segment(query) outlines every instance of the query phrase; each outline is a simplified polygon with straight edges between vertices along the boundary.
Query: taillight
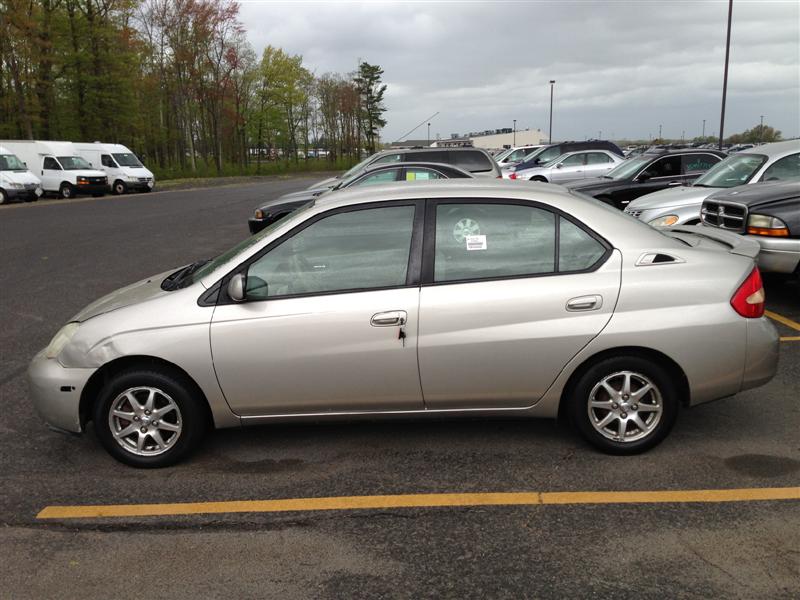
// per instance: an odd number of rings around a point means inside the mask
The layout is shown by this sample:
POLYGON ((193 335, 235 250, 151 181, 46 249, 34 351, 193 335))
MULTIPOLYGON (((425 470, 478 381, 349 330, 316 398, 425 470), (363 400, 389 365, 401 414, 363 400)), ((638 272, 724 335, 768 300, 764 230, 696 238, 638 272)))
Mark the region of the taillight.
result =
POLYGON ((731 299, 730 304, 738 314, 746 318, 758 318, 763 316, 765 308, 765 294, 760 273, 756 266, 748 277, 740 286, 731 299))
POLYGON ((514 180, 518 179, 517 178, 516 173, 513 172, 509 174, 509 179, 514 180))

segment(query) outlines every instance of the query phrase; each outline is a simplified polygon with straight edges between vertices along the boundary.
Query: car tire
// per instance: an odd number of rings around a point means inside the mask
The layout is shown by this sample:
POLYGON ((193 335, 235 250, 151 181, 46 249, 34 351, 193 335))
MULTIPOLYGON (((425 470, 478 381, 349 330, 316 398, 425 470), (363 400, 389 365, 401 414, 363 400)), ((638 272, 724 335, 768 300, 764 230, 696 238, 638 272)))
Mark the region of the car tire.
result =
POLYGON ((116 180, 112 186, 112 190, 115 195, 121 195, 126 194, 128 190, 127 186, 124 182, 120 180, 116 180))
POLYGON ((568 398, 571 421, 583 438, 596 448, 608 454, 623 455, 637 454, 655 447, 668 435, 676 420, 679 409, 678 389, 670 373, 652 361, 635 356, 618 356, 603 360, 589 367, 577 380, 568 398))
POLYGON ((2 189, 0 187, 0 205, 8 203, 8 196, 6 192, 2 189))
POLYGON ((535 176, 531 178, 530 181, 536 182, 540 182, 547 183, 548 181, 545 177, 541 176, 535 176))
POLYGON ((70 199, 75 196, 75 192, 74 188, 71 184, 67 183, 62 183, 59 189, 59 197, 63 199, 70 199))
POLYGON ((159 468, 172 465, 183 459, 199 446, 205 431, 207 422, 202 399, 197 398, 192 384, 183 377, 165 370, 149 369, 134 369, 125 371, 111 378, 104 386, 99 394, 93 410, 94 429, 99 440, 108 453, 118 461, 130 466, 141 468, 159 468))

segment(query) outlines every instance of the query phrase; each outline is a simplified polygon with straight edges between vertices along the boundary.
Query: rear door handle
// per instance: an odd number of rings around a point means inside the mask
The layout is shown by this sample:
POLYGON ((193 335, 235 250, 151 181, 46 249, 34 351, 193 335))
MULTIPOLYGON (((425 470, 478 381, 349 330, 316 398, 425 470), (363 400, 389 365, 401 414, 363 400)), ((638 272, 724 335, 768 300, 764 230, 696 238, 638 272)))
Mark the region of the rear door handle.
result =
POLYGON ((574 298, 569 300, 566 305, 566 310, 571 312, 578 311, 586 311, 597 310, 602 307, 602 296, 598 295, 589 295, 574 298))
POLYGON ((370 324, 375 327, 381 327, 404 326, 406 323, 407 315, 406 311, 396 310, 398 311, 390 311, 378 313, 371 317, 370 324))
POLYGON ((666 185, 671 186, 678 186, 683 184, 683 182, 679 181, 671 181, 666 185))

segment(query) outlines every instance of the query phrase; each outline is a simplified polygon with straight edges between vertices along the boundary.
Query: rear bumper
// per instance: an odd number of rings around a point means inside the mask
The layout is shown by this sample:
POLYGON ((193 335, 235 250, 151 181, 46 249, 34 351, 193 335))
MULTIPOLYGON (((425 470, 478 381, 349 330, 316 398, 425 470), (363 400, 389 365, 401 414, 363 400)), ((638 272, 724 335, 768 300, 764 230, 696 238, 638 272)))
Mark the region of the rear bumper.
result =
POLYGON ((746 235, 745 237, 754 241, 758 242, 761 247, 757 260, 759 268, 764 272, 787 273, 794 273, 800 264, 800 239, 774 238, 762 236, 754 236, 746 235))
POLYGON ((745 364, 741 387, 742 391, 760 386, 770 381, 774 376, 777 370, 779 354, 779 333, 771 321, 766 316, 758 319, 747 319, 747 340, 745 364))
POLYGON ((34 357, 28 369, 27 376, 31 398, 38 413, 49 427, 62 432, 77 433, 82 432, 79 410, 81 394, 89 378, 96 369, 65 368, 56 359, 46 359, 43 350, 34 357))

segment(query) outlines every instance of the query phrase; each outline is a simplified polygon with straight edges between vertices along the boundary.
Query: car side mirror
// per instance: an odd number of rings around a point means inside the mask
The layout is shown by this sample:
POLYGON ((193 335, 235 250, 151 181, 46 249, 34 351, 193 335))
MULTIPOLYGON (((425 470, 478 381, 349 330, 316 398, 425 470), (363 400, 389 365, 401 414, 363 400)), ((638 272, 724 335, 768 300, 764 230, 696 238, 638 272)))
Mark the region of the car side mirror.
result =
POLYGON ((246 284, 247 280, 246 275, 237 272, 229 281, 227 288, 228 295, 234 302, 243 302, 246 298, 246 284))
POLYGON ((556 165, 556 168, 559 169, 563 168, 563 163, 558 163, 560 164, 556 165))

